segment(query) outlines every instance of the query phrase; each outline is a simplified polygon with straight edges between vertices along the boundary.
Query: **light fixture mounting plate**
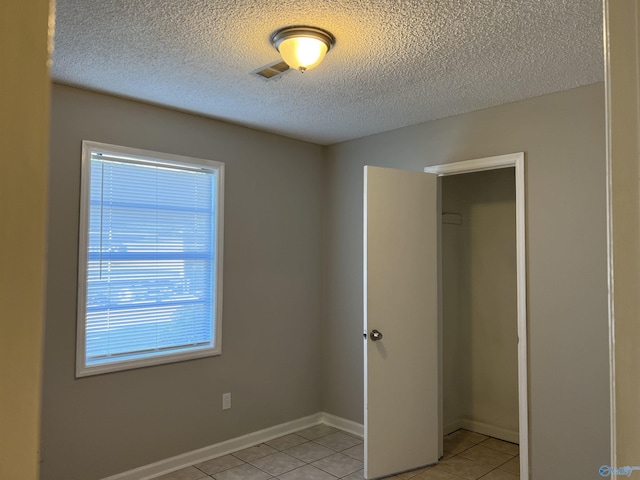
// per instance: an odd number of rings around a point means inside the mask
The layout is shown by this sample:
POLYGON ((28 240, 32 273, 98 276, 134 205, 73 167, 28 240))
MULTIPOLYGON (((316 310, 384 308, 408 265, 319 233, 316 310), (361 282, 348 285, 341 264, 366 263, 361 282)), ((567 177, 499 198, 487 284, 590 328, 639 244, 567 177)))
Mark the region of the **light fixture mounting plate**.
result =
POLYGON ((273 46, 278 50, 280 43, 289 38, 296 37, 306 37, 316 39, 324 43, 327 47, 327 52, 335 45, 336 41, 335 36, 326 30, 316 27, 301 25, 295 25, 282 28, 273 33, 270 39, 273 46))

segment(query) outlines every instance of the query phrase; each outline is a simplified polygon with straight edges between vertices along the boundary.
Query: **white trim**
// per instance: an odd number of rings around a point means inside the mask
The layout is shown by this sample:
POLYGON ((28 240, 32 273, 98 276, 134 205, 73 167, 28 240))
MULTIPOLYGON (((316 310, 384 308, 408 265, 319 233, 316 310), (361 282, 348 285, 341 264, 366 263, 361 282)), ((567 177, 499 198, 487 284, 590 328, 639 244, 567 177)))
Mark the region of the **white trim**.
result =
MULTIPOLYGON (((607 219, 607 253, 608 309, 610 394, 610 466, 617 466, 616 404, 615 337, 614 280, 613 224, 612 160, 612 114, 611 107, 612 101, 609 27, 609 0, 603 0, 603 37, 605 85, 605 109, 606 143, 605 161, 606 165, 606 197, 607 219)), ((617 478, 614 472, 613 478, 617 478)))
POLYGON ((524 151, 510 154, 427 167, 423 169, 427 173, 434 173, 442 176, 511 167, 515 167, 516 203, 517 298, 518 356, 519 425, 520 465, 520 472, 521 480, 529 480, 529 449, 528 388, 528 342, 527 338, 526 259, 526 223, 524 151))
POLYGON ((331 414, 325 413, 321 413, 319 422, 339 429, 362 438, 364 438, 364 425, 359 423, 336 416, 331 414))
MULTIPOLYGON (((444 456, 444 365, 444 317, 443 310, 444 306, 442 290, 443 280, 443 226, 441 220, 437 224, 437 283, 438 287, 437 302, 437 307, 438 357, 438 460, 444 456)), ((442 181, 438 177, 437 214, 442 221, 444 217, 442 210, 442 181)))
POLYGON ((468 419, 459 419, 445 427, 445 436, 459 429, 463 429, 478 433, 513 443, 518 444, 519 440, 519 431, 511 430, 480 422, 468 419))
POLYGON ((89 204, 90 196, 88 192, 90 181, 90 163, 92 142, 82 141, 80 202, 78 261, 76 320, 76 360, 75 367, 76 377, 80 376, 82 369, 86 364, 86 347, 85 349, 86 328, 85 315, 86 311, 86 270, 87 260, 89 215, 90 209, 89 204))
POLYGON ((364 417, 363 436, 365 440, 364 455, 363 459, 365 467, 368 465, 368 455, 367 451, 369 432, 368 421, 366 420, 368 413, 368 393, 369 387, 368 368, 368 351, 367 344, 368 326, 367 322, 368 316, 368 270, 367 268, 368 258, 368 170, 369 166, 365 165, 363 171, 364 178, 363 181, 363 278, 363 334, 364 338, 363 357, 363 411, 364 417))
MULTIPOLYGON (((451 423, 444 426, 443 429, 443 437, 448 435, 460 429, 464 428, 463 426, 462 419, 457 419, 451 423)), ((439 456, 442 457, 442 454, 439 456)))
POLYGON ((496 169, 515 166, 519 160, 524 161, 524 153, 520 152, 471 160, 426 167, 423 172, 435 174, 442 176, 488 170, 496 169))
POLYGON ((344 425, 356 429, 359 424, 320 412, 315 414, 248 434, 172 457, 125 472, 104 478, 101 480, 149 480, 155 477, 241 450, 318 424, 323 423, 341 428, 352 433, 351 431, 338 425, 344 425))
POLYGON ((76 378, 175 362, 198 358, 221 355, 222 351, 223 252, 224 224, 224 163, 216 161, 126 147, 91 141, 82 140, 81 186, 78 263, 76 349, 76 378), (101 151, 110 156, 135 163, 154 163, 211 172, 215 172, 216 189, 214 235, 216 242, 213 272, 215 276, 214 307, 213 318, 214 324, 213 343, 202 348, 136 359, 131 359, 90 366, 86 365, 86 312, 88 229, 89 228, 91 163, 92 154, 101 151))

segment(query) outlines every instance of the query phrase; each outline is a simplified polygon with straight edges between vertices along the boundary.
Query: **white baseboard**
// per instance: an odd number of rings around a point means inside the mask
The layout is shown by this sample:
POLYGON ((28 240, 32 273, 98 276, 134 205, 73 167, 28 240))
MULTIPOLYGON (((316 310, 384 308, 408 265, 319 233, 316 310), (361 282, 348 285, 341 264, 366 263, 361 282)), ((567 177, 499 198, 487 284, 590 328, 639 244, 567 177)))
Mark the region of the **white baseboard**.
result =
POLYGON ((519 444, 519 435, 517 431, 510 430, 477 421, 466 419, 459 419, 445 426, 443 430, 445 435, 453 432, 461 428, 493 437, 513 443, 519 444))
POLYGON ((320 412, 315 414, 261 430, 176 456, 102 479, 103 480, 149 480, 158 476, 237 451, 322 423, 332 426, 361 437, 363 436, 364 429, 363 425, 324 412, 320 412))
POLYGON ((456 431, 462 428, 464 428, 462 425, 462 421, 459 419, 451 423, 444 426, 443 429, 443 435, 447 435, 456 431))
POLYGON ((320 423, 323 423, 327 425, 332 426, 339 429, 357 436, 363 438, 364 434, 364 425, 362 424, 326 413, 321 413, 320 423))

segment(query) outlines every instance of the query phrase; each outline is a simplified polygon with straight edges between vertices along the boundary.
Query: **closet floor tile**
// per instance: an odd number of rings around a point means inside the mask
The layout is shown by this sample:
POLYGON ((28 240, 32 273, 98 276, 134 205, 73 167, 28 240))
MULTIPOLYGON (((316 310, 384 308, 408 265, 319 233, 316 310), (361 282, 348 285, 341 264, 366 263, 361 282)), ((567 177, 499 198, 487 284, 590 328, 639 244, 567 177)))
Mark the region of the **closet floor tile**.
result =
POLYGON ((489 438, 478 445, 485 447, 490 448, 499 452, 507 454, 514 456, 519 454, 519 445, 501 440, 493 438, 489 438))
POLYGON ((519 456, 514 458, 508 462, 499 467, 498 470, 504 471, 512 474, 519 475, 520 471, 520 460, 519 456))
POLYGON ((440 463, 432 468, 432 470, 439 472, 441 471, 461 477, 467 480, 475 480, 490 472, 494 467, 484 464, 478 463, 468 459, 458 456, 457 456, 440 463))
POLYGON ((459 456, 475 462, 488 465, 495 468, 504 464, 513 458, 513 455, 510 455, 496 451, 481 445, 477 445, 459 454, 459 456))

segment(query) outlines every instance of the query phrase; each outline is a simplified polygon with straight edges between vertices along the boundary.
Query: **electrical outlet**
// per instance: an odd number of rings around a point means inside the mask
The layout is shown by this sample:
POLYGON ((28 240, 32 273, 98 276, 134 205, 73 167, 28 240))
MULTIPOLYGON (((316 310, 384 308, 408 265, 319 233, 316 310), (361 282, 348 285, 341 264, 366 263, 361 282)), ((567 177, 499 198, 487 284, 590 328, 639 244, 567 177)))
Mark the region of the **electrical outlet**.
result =
POLYGON ((230 409, 231 407, 231 393, 224 393, 222 397, 222 409, 225 410, 230 409))

